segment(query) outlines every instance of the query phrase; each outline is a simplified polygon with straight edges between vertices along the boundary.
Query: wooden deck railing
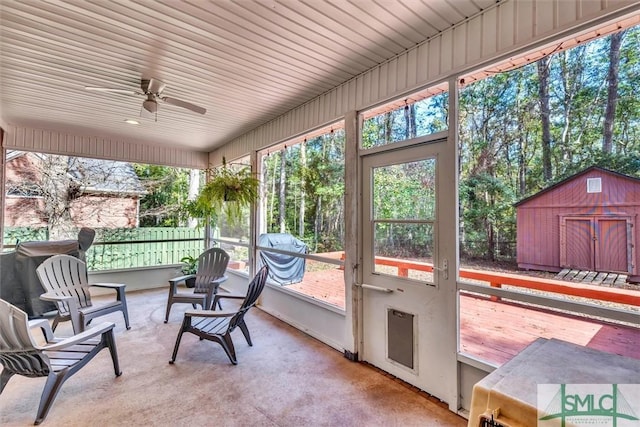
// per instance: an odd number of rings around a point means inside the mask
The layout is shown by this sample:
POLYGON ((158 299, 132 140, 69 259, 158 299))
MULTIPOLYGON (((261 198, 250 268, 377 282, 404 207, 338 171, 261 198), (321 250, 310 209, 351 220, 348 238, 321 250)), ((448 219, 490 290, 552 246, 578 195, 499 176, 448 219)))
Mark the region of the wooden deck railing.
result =
MULTIPOLYGON (((459 277, 488 283, 492 287, 501 288, 503 285, 536 290, 609 302, 625 304, 635 306, 640 306, 640 291, 625 289, 605 287, 601 286, 538 278, 521 275, 489 271, 460 268, 459 277)), ((386 257, 376 257, 376 264, 381 265, 396 267, 400 277, 409 277, 409 270, 433 272, 433 266, 427 263, 386 257)), ((498 300, 497 296, 491 299, 498 300)))

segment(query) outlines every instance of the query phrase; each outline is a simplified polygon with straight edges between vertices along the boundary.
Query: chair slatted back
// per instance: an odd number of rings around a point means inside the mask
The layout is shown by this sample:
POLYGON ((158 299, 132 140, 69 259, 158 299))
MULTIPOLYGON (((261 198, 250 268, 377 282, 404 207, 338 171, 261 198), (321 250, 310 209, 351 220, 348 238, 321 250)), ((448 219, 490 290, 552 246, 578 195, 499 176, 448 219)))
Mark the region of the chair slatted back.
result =
POLYGON ((210 285, 212 281, 223 276, 227 268, 230 258, 230 257, 225 250, 218 248, 211 248, 201 254, 198 258, 198 266, 196 276, 196 281, 193 293, 207 293, 210 285))
MULTIPOLYGON (((45 290, 56 295, 73 296, 80 308, 83 308, 92 306, 91 297, 89 290, 88 276, 85 263, 77 258, 69 255, 55 255, 45 260, 36 270, 38 276, 45 290)), ((60 314, 69 314, 69 309, 68 304, 63 302, 57 303, 60 314)))
POLYGON ((50 363, 48 357, 41 352, 36 346, 31 337, 28 324, 28 315, 23 311, 5 301, 0 299, 0 364, 8 371, 28 377, 38 377, 47 376, 51 369, 50 363))
POLYGON ((238 324, 242 321, 245 314, 248 310, 256 304, 258 298, 262 292, 267 281, 269 269, 267 265, 264 265, 254 277, 248 286, 247 294, 236 314, 231 318, 229 325, 229 331, 233 331, 238 324))

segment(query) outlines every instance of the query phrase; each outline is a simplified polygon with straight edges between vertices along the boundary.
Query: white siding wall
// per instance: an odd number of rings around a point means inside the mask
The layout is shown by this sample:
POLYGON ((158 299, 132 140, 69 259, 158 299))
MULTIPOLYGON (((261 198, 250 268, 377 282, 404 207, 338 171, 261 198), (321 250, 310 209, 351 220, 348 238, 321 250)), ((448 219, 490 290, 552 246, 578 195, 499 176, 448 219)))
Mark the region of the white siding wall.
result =
POLYGON ((464 73, 524 51, 545 45, 566 36, 571 32, 578 32, 597 22, 615 18, 640 9, 640 1, 604 0, 506 0, 461 24, 453 27, 396 57, 368 71, 276 119, 237 138, 210 154, 209 161, 212 165, 220 164, 222 157, 235 158, 303 133, 311 129, 330 123, 343 116, 347 111, 364 109, 423 87, 446 80, 450 76, 464 73))
POLYGON ((207 153, 183 150, 165 146, 157 146, 114 138, 71 134, 50 130, 46 130, 14 126, 9 126, 5 135, 4 148, 11 149, 106 159, 113 160, 123 160, 133 162, 155 164, 179 167, 203 169, 207 167, 207 153))

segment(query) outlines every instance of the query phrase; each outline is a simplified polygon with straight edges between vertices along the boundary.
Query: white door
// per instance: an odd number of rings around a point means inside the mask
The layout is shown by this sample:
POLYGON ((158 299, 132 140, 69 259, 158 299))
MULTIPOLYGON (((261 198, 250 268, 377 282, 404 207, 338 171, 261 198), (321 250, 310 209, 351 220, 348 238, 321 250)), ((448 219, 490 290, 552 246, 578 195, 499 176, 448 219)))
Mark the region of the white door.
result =
POLYGON ((457 409, 456 332, 455 262, 456 254, 456 187, 455 149, 447 146, 446 138, 434 142, 362 157, 363 206, 362 255, 362 348, 364 360, 421 389, 449 403, 450 408, 457 409))

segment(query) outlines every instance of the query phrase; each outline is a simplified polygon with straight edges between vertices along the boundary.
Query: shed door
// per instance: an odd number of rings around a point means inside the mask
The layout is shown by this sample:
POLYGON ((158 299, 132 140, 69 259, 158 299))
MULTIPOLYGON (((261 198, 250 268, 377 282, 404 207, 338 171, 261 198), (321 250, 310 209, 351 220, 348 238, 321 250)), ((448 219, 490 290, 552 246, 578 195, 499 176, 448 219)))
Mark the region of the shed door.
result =
POLYGON ((596 271, 625 272, 631 272, 631 225, 626 219, 622 219, 596 218, 595 264, 596 271))
POLYGON ((566 268, 605 272, 633 273, 633 246, 632 219, 628 217, 587 216, 583 217, 561 217, 560 255, 561 267, 566 268))
POLYGON ((562 218, 561 221, 565 223, 563 228, 561 225, 561 266, 567 268, 586 270, 595 270, 594 231, 593 218, 562 218))

